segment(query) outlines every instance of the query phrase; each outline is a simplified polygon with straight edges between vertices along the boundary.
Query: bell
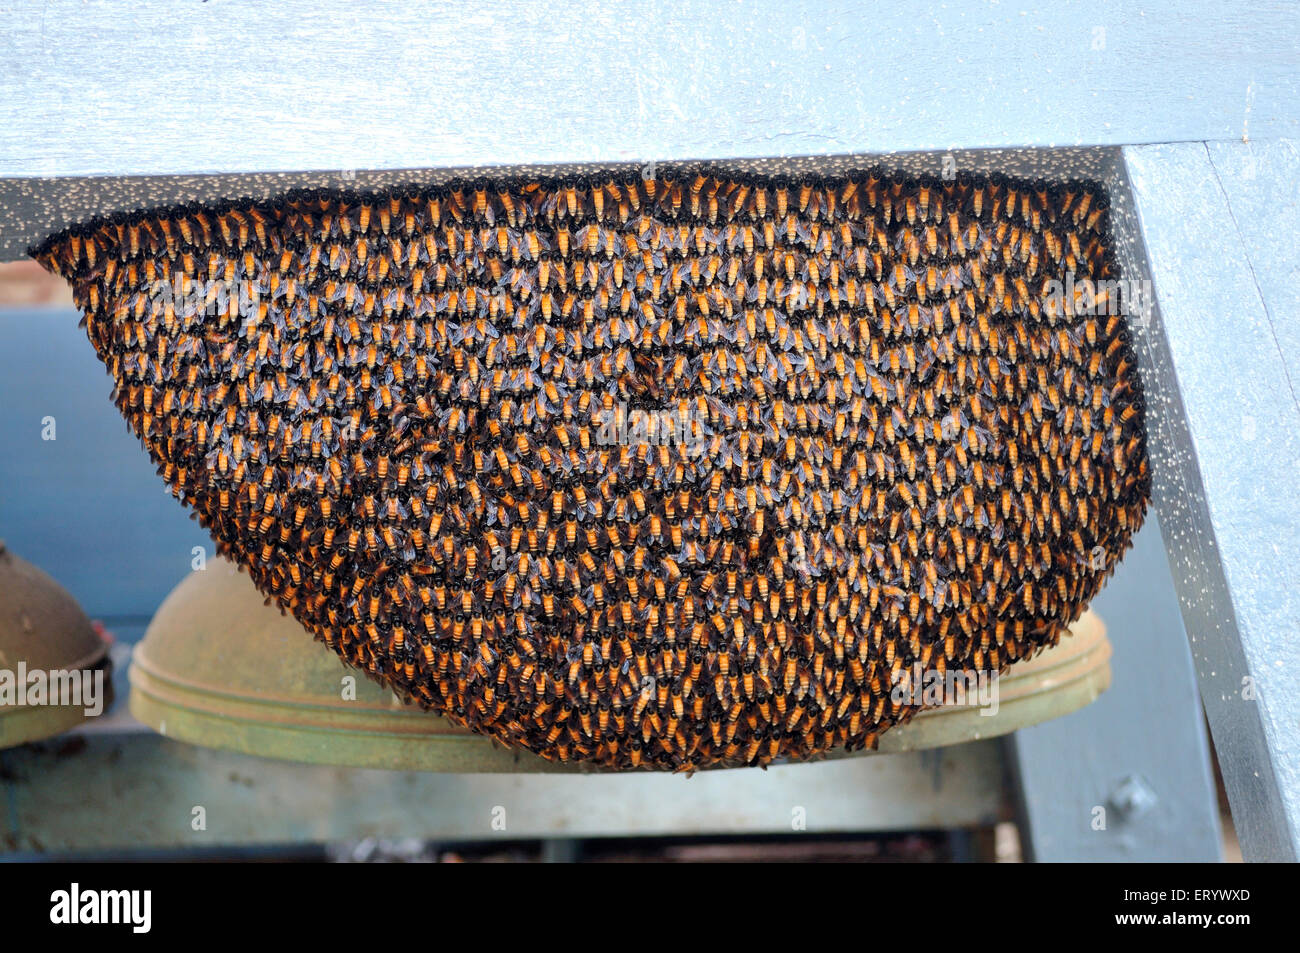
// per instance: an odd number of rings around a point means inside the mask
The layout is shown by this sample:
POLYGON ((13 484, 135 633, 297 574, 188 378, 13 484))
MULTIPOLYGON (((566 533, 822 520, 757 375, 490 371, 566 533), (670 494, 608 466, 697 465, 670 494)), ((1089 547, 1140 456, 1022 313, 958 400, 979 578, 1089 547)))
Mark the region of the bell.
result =
MULTIPOLYGON (((166 736, 193 744, 292 761, 357 767, 460 773, 594 771, 589 765, 552 763, 526 751, 513 751, 404 702, 347 665, 291 618, 266 603, 247 576, 223 559, 216 559, 181 582, 160 607, 135 652, 130 670, 132 715, 166 736)), ((881 736, 876 752, 885 753, 933 748, 1000 735, 1065 714, 1087 705, 1110 685, 1110 647, 1101 618, 1089 610, 1071 628, 1071 636, 996 679, 996 686, 974 687, 964 705, 940 704, 881 736)), ((926 680, 922 675, 899 689, 927 704, 926 680)))
POLYGON ((100 636, 73 597, 45 572, 8 551, 0 540, 0 749, 55 736, 106 710, 112 702, 111 664, 107 641, 100 636))

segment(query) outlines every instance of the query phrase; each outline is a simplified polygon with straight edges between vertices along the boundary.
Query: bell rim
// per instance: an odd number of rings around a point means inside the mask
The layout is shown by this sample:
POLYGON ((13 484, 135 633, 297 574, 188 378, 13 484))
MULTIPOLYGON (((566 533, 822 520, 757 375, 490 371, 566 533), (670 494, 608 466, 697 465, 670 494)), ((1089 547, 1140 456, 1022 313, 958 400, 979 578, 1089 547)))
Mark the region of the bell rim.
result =
MULTIPOLYGON (((309 764, 444 773, 627 773, 578 762, 551 762, 527 750, 514 750, 450 724, 438 713, 410 707, 382 707, 366 702, 295 701, 295 696, 267 697, 231 689, 220 689, 163 670, 150 658, 147 641, 136 646, 128 673, 131 687, 129 705, 132 716, 169 739, 252 755, 309 764)), ((1012 666, 999 679, 998 713, 988 716, 977 706, 947 706, 921 710, 907 722, 880 734, 876 749, 848 751, 840 749, 808 762, 777 759, 776 766, 859 756, 925 750, 1000 736, 1080 710, 1105 692, 1111 683, 1111 647, 1103 620, 1087 609, 1058 644, 1012 666)), ((338 662, 340 672, 365 674, 338 662)), ((699 770, 733 770, 720 765, 699 770)))

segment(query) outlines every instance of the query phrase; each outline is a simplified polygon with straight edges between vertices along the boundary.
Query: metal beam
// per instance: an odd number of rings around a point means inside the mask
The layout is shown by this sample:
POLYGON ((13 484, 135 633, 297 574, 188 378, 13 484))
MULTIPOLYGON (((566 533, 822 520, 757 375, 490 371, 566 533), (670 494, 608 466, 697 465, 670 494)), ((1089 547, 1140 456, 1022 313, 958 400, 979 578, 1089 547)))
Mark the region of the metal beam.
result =
POLYGON ((570 2, 349 3, 343 0, 185 4, 140 0, 126 8, 104 0, 9 3, 0 40, 0 176, 105 176, 435 167, 878 153, 985 146, 1101 145, 1295 134, 1300 109, 1295 62, 1300 13, 1294 6, 1257 0, 1192 8, 1169 0, 1151 0, 1140 7, 1119 0, 1022 8, 960 0, 934 16, 905 3, 652 0, 598 5, 570 2))
POLYGON ((1158 304, 1139 325, 1138 350, 1147 386, 1156 504, 1200 686, 1244 855, 1249 859, 1295 860, 1300 851, 1300 752, 1295 743, 1300 720, 1300 533, 1295 487, 1300 475, 1300 411, 1294 383, 1295 235, 1300 232, 1300 205, 1296 201, 1294 143, 1278 142, 1212 147, 1197 143, 1124 148, 1123 155, 1136 204, 1116 207, 1126 274, 1144 274, 1148 262, 1158 304))
POLYGON ((136 723, 119 708, 109 721, 43 745, 0 751, 0 790, 7 808, 0 810, 0 851, 43 852, 324 842, 373 836, 464 840, 688 834, 833 832, 871 830, 941 829, 992 824, 1005 817, 1002 761, 997 741, 981 741, 931 752, 875 756, 803 765, 704 772, 691 777, 659 774, 593 775, 453 775, 323 767, 282 762, 196 747, 160 737, 136 723))
POLYGON ((1295 69, 1300 8, 1255 0, 1189 10, 1173 0, 1153 0, 1140 7, 1118 0, 1027 9, 959 0, 932 17, 907 4, 642 0, 620 4, 448 2, 356 5, 342 0, 186 4, 141 0, 127 7, 98 0, 28 0, 7 5, 0 34, 0 260, 14 259, 43 234, 113 204, 105 189, 153 195, 154 202, 262 194, 300 184, 365 182, 367 172, 409 178, 411 172, 784 157, 879 156, 951 149, 1080 146, 1300 135, 1300 82, 1295 69))

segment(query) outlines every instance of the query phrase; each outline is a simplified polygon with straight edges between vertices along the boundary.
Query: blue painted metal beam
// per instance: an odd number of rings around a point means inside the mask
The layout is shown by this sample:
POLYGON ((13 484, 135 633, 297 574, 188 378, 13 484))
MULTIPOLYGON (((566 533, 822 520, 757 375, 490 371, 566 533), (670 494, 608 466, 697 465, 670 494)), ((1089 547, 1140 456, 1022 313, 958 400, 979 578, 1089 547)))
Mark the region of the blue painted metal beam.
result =
POLYGON ((355 5, 344 0, 290 0, 272 5, 245 0, 178 7, 164 0, 139 0, 127 8, 101 0, 18 0, 0 13, 0 178, 24 182, 43 214, 32 217, 22 196, 0 189, 0 261, 15 257, 88 188, 107 176, 175 177, 323 173, 335 184, 374 171, 883 154, 978 148, 1086 146, 1300 136, 1300 7, 1265 0, 1188 4, 1167 0, 1054 3, 1039 7, 957 0, 932 13, 912 4, 800 0, 635 0, 624 4, 439 2, 355 5))
POLYGON ((1295 5, 1253 0, 1225 4, 1108 0, 1034 6, 957 0, 936 11, 890 2, 643 0, 625 3, 349 3, 344 0, 290 0, 272 5, 243 0, 202 5, 140 0, 127 8, 102 0, 8 3, 0 36, 0 177, 142 175, 460 166, 871 153, 987 146, 1099 145, 1293 135, 1300 131, 1300 91, 1295 70, 1300 14, 1295 5))
POLYGON ((1297 260, 1294 235, 1300 234, 1293 143, 1210 145, 1195 143, 1126 148, 1123 152, 1146 256, 1129 247, 1128 254, 1149 263, 1158 302, 1137 341, 1150 406, 1155 500, 1205 706, 1244 854, 1247 858, 1295 860, 1300 851, 1300 650, 1300 520, 1295 486, 1300 476, 1300 411, 1294 381, 1297 260))

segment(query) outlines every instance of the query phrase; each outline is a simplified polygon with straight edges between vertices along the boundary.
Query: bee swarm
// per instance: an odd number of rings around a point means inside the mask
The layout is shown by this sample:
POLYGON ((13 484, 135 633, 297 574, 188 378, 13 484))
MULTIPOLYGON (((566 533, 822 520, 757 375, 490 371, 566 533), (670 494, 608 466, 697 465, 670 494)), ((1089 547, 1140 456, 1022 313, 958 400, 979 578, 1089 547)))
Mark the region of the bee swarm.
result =
POLYGON ((54 236, 32 254, 71 283, 92 343, 115 379, 115 401, 170 485, 261 589, 346 660, 411 700, 508 745, 599 767, 677 770, 755 764, 868 746, 917 709, 890 696, 897 676, 917 663, 936 671, 998 670, 1055 642, 1100 588, 1143 520, 1149 489, 1141 386, 1123 317, 1103 293, 1087 308, 1051 289, 1116 279, 1105 195, 1095 184, 1029 182, 963 173, 948 182, 872 170, 823 181, 690 168, 646 180, 637 175, 461 182, 372 193, 300 190, 273 201, 170 208, 87 223, 54 236), (645 411, 687 421, 674 439, 609 439, 609 419, 645 411))

